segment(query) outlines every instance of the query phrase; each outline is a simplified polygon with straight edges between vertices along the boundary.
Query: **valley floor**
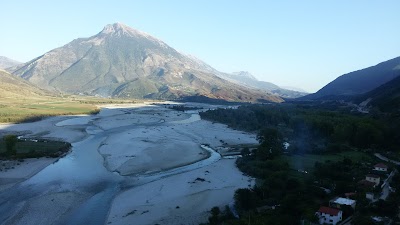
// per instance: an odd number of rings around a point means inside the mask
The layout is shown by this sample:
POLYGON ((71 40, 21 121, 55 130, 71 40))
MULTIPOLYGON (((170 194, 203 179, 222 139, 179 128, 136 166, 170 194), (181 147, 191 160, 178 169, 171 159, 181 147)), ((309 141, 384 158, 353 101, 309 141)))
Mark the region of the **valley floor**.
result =
MULTIPOLYGON (((232 203, 234 191, 238 188, 248 187, 255 181, 245 176, 235 167, 235 161, 231 159, 224 159, 212 149, 219 149, 226 145, 249 144, 258 144, 255 135, 233 130, 224 125, 201 120, 197 111, 180 112, 169 109, 169 103, 149 104, 115 105, 104 106, 98 115, 84 116, 67 116, 53 117, 33 123, 0 125, 0 134, 15 133, 28 137, 59 139, 72 143, 73 147, 71 153, 57 161, 53 159, 32 159, 13 165, 14 168, 0 171, 0 224, 156 224, 197 224, 207 220, 208 210, 214 206, 223 206, 232 203)), ((206 109, 218 107, 204 104, 191 105, 206 109)))

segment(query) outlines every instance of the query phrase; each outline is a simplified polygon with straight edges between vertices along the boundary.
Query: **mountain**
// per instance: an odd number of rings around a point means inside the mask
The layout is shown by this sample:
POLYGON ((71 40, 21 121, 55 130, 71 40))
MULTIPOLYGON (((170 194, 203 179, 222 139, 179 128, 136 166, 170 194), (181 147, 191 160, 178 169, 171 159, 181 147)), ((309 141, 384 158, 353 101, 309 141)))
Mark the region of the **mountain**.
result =
POLYGON ((303 99, 313 100, 320 99, 338 98, 338 96, 345 96, 362 94, 368 92, 393 79, 400 75, 400 57, 399 57, 383 62, 371 67, 345 74, 339 77, 325 86, 317 92, 313 94, 305 96, 303 99))
POLYGON ((306 95, 307 93, 290 90, 282 88, 272 83, 263 81, 260 81, 257 79, 250 73, 246 71, 241 71, 239 72, 235 72, 230 74, 224 73, 218 73, 217 75, 224 79, 247 87, 259 89, 279 96, 285 98, 296 98, 301 97, 306 95))
POLYGON ((279 87, 273 83, 261 81, 257 80, 253 75, 246 71, 242 71, 238 72, 234 72, 230 74, 224 74, 222 77, 233 82, 236 82, 243 85, 258 88, 269 91, 276 89, 279 89, 279 87))
POLYGON ((22 63, 20 63, 20 62, 13 60, 3 56, 0 56, 0 69, 4 69, 15 66, 22 63))
POLYGON ((281 86, 281 88, 289 90, 294 91, 305 93, 307 93, 307 91, 301 88, 289 86, 281 86))
POLYGON ((0 69, 0 98, 1 100, 18 98, 32 98, 48 94, 46 91, 42 90, 25 80, 11 74, 6 71, 0 69))
POLYGON ((253 102, 259 99, 276 102, 282 102, 281 98, 275 95, 237 85, 226 81, 215 75, 216 70, 199 60, 180 53, 160 40, 149 35, 120 23, 106 25, 101 32, 89 38, 79 38, 61 47, 48 52, 22 65, 9 69, 12 73, 48 90, 55 90, 68 93, 78 94, 97 95, 105 97, 165 99, 181 99, 188 96, 202 96, 215 99, 222 99, 230 101, 249 101, 253 102))
POLYGON ((356 97, 354 101, 364 107, 373 107, 377 108, 382 112, 391 112, 400 113, 400 75, 392 80, 386 83, 371 91, 360 96, 356 97))

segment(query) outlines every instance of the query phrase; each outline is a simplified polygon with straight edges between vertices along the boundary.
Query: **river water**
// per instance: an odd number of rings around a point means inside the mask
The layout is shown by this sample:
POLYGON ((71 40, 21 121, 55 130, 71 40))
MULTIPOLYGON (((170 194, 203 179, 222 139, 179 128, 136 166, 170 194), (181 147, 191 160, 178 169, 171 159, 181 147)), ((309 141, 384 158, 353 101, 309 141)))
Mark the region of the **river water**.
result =
MULTIPOLYGON (((75 225, 82 224, 103 224, 107 217, 113 199, 121 190, 131 187, 137 186, 177 174, 182 173, 209 165, 219 160, 222 157, 212 149, 206 146, 200 146, 205 150, 209 152, 209 157, 205 159, 192 164, 152 174, 147 174, 130 177, 125 177, 121 176, 117 173, 108 171, 103 165, 104 161, 103 157, 99 154, 98 150, 102 143, 109 135, 135 128, 135 125, 129 125, 105 131, 98 127, 93 125, 88 117, 81 119, 72 119, 71 123, 82 124, 87 123, 86 132, 90 135, 84 140, 76 143, 72 143, 72 151, 67 155, 29 179, 7 190, 0 193, 0 220, 4 224, 8 224, 7 219, 20 209, 22 203, 29 199, 50 193, 77 192, 92 193, 91 197, 71 211, 66 215, 62 216, 58 223, 75 225)), ((171 122, 174 123, 190 123, 200 120, 200 116, 196 113, 192 113, 189 118, 171 122)), ((61 121, 56 126, 61 126, 68 125, 70 121, 61 121)), ((152 123, 148 126, 155 126, 160 125, 160 123, 152 123)))

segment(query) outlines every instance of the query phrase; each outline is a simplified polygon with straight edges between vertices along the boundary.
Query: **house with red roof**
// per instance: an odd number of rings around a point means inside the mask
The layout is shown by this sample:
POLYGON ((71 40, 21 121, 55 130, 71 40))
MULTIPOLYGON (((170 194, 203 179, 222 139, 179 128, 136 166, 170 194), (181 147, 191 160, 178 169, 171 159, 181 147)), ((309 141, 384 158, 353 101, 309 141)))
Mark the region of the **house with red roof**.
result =
POLYGON ((322 205, 316 213, 319 219, 319 223, 322 224, 331 224, 335 225, 341 221, 342 219, 343 213, 341 210, 334 208, 323 206, 322 205))
POLYGON ((387 172, 388 170, 388 166, 382 163, 377 163, 379 164, 374 165, 374 170, 382 172, 387 172))

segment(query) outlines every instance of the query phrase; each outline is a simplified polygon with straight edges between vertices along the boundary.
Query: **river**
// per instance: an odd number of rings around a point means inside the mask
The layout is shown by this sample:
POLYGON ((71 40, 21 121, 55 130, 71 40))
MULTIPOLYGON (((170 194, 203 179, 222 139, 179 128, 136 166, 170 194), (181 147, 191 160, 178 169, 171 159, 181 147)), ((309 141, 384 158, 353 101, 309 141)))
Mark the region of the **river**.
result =
MULTIPOLYGON (((114 200, 120 194, 159 180, 202 168, 209 168, 207 172, 214 170, 209 166, 218 162, 222 157, 211 148, 220 145, 222 138, 225 142, 236 143, 239 139, 243 142, 256 142, 255 137, 247 135, 242 132, 230 130, 224 126, 202 121, 197 111, 190 111, 186 113, 179 112, 164 108, 160 106, 148 105, 143 107, 118 109, 110 108, 102 109, 98 115, 75 118, 68 118, 54 122, 48 129, 58 135, 63 132, 67 134, 80 130, 86 132, 86 138, 72 143, 72 149, 69 154, 25 181, 18 184, 0 193, 0 223, 5 224, 105 224, 114 200), (125 165, 130 159, 137 157, 143 157, 143 163, 154 163, 150 167, 149 172, 145 172, 123 176, 105 165, 125 165), (170 160, 168 169, 157 170, 157 165, 165 158, 170 160), (159 148, 160 154, 146 155, 147 151, 153 150, 159 148), (101 153, 100 149, 109 146, 111 153, 101 153)), ((237 183, 242 174, 236 170, 226 172, 232 174, 232 180, 220 185, 227 193, 233 193, 235 186, 247 187, 247 183, 237 183)), ((212 191, 215 184, 207 184, 198 192, 212 191)), ((233 199, 227 195, 221 201, 230 203, 233 199)), ((223 179, 230 177, 222 173, 223 179)), ((205 206, 204 211, 214 205, 205 206)), ((187 196, 193 195, 189 189, 187 196)))
MULTIPOLYGON (((87 138, 81 141, 73 143, 71 152, 66 156, 60 159, 55 163, 50 165, 29 179, 14 186, 0 193, 0 221, 4 224, 24 224, 28 219, 23 220, 18 218, 25 212, 35 208, 31 199, 39 198, 55 193, 83 193, 85 199, 77 205, 71 204, 69 208, 60 211, 62 215, 54 216, 52 223, 63 224, 104 224, 107 220, 108 214, 114 198, 123 191, 131 188, 136 187, 171 176, 208 166, 219 161, 222 157, 211 148, 194 140, 196 144, 208 153, 206 158, 180 166, 157 172, 123 176, 116 172, 108 170, 105 166, 105 156, 99 153, 99 149, 104 143, 106 139, 112 136, 145 128, 150 129, 174 126, 170 129, 181 129, 191 123, 195 123, 201 120, 197 112, 192 111, 188 114, 183 116, 178 114, 181 118, 176 117, 170 121, 166 119, 174 116, 168 110, 165 118, 161 118, 157 121, 152 120, 141 122, 140 124, 128 122, 120 126, 108 130, 94 122, 103 119, 101 113, 97 116, 66 120, 55 124, 60 127, 65 127, 77 125, 86 127, 87 138)), ((120 113, 111 114, 106 112, 107 121, 116 121, 126 118, 120 113)), ((35 213, 34 216, 46 216, 35 213)), ((31 221, 48 221, 35 219, 31 221)))

